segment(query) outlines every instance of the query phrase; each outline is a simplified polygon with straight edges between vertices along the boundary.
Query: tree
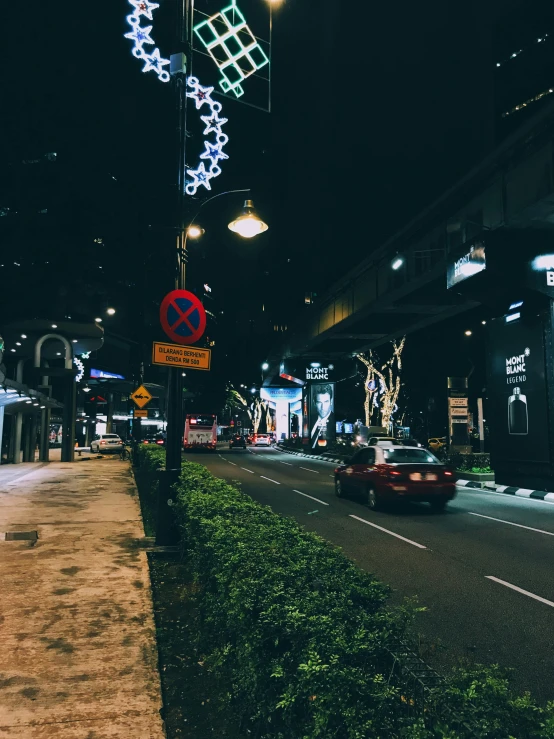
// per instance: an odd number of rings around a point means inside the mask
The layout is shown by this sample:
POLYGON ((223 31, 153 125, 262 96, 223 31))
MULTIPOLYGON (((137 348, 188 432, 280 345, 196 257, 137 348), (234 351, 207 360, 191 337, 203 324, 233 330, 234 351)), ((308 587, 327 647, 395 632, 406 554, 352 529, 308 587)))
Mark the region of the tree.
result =
POLYGON ((250 404, 233 386, 229 386, 228 391, 227 404, 231 407, 239 407, 247 413, 254 432, 256 434, 263 416, 264 412, 267 412, 267 402, 262 400, 256 395, 250 404))
POLYGON ((391 419, 397 405, 401 387, 401 374, 402 366, 401 355, 405 344, 406 336, 398 342, 395 340, 391 342, 392 350, 392 356, 382 363, 376 353, 372 350, 357 355, 358 360, 364 364, 366 370, 364 410, 365 414, 366 426, 370 426, 374 407, 378 405, 381 418, 381 427, 390 428, 391 419))

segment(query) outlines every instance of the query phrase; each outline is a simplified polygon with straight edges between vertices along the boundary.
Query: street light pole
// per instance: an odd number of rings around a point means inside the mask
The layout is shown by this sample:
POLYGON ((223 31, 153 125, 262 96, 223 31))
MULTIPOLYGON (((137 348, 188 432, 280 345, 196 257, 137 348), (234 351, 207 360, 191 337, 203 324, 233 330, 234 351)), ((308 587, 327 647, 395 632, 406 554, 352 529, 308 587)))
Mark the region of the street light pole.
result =
MULTIPOLYGON (((168 368, 167 399, 166 467, 160 478, 158 500, 156 539, 156 545, 172 545, 178 543, 179 535, 170 504, 173 485, 178 481, 181 468, 182 433, 183 429, 182 406, 182 373, 176 368, 168 368)), ((177 221, 178 228, 176 248, 175 289, 185 289, 185 268, 186 260, 185 247, 186 241, 184 213, 185 203, 186 151, 186 123, 187 119, 186 68, 175 75, 174 86, 176 98, 177 164, 177 221)), ((178 37, 179 51, 184 52, 187 64, 190 58, 190 45, 188 41, 188 26, 189 0, 178 0, 178 37)))

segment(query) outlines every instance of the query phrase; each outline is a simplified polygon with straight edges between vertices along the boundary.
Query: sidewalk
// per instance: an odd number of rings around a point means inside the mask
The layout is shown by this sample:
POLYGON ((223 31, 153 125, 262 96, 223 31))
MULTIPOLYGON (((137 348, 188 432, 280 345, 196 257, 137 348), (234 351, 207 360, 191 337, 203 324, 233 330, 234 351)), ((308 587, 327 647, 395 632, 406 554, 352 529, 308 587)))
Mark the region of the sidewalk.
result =
POLYGON ((0 466, 0 642, 3 648, 0 669, 0 739, 162 739, 164 735, 160 716, 161 698, 148 567, 142 540, 144 536, 136 491, 128 462, 110 458, 88 462, 12 465, 0 466), (4 532, 36 533, 39 539, 4 540, 4 532))

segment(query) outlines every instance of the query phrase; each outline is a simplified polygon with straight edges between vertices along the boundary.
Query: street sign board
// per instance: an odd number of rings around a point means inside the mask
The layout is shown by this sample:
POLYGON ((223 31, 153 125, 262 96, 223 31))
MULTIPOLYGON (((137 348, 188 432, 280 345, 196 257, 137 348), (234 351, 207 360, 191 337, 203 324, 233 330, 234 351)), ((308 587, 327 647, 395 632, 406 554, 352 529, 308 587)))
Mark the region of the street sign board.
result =
POLYGON ((135 409, 134 412, 134 417, 137 418, 147 418, 148 416, 148 412, 145 408, 144 410, 135 409))
POLYGON ((207 349, 156 342, 153 343, 152 362, 153 364, 183 368, 209 371, 211 367, 211 350, 207 349))
POLYGON ((131 398, 136 405, 141 409, 145 407, 152 399, 153 397, 145 387, 142 385, 132 393, 131 398))
POLYGON ((173 290, 165 296, 160 307, 160 319, 163 330, 170 339, 180 344, 193 344, 201 338, 206 328, 206 313, 200 300, 191 292, 184 290, 173 290))

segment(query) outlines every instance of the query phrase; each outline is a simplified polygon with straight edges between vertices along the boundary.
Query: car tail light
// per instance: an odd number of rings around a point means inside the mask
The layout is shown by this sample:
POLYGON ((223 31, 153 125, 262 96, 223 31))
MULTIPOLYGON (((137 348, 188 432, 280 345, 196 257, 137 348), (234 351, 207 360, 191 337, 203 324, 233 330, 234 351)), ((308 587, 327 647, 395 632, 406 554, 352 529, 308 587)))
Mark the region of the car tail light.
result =
POLYGON ((157 440, 156 443, 160 445, 163 445, 163 440, 157 440))
POLYGON ((403 473, 402 472, 398 470, 393 469, 388 471, 388 473, 389 479, 394 480, 398 480, 402 478, 403 477, 403 473))
POLYGON ((453 472, 449 470, 444 470, 443 473, 444 476, 447 477, 453 477, 453 472))

